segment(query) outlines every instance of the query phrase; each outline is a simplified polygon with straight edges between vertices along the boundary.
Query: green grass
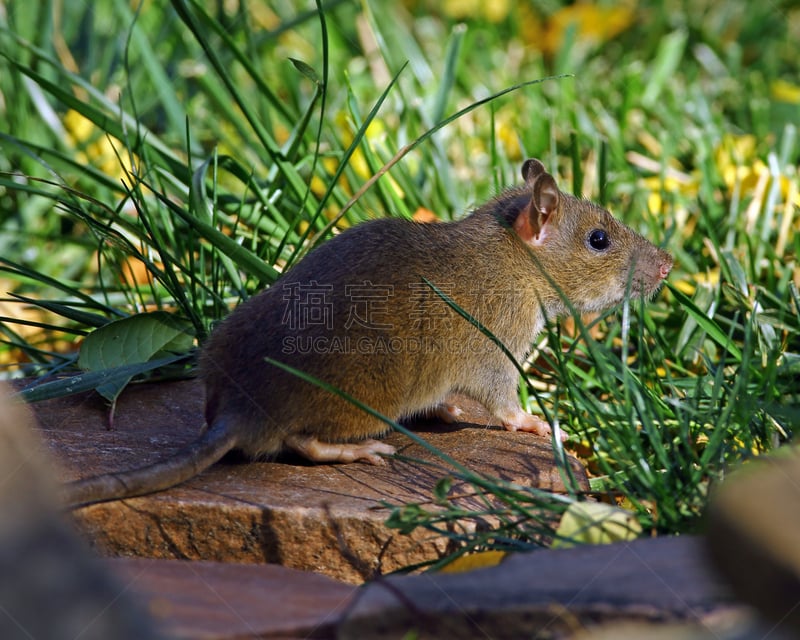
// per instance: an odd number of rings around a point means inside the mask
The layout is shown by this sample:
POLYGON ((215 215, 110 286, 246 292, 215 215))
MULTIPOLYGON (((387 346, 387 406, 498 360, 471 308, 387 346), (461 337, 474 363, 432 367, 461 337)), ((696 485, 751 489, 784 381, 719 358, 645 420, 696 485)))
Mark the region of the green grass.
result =
MULTIPOLYGON (((446 219, 458 216, 517 180, 523 157, 542 157, 564 189, 596 200, 677 257, 670 284, 653 302, 630 304, 569 334, 556 324, 538 341, 520 392, 533 411, 555 416, 571 436, 567 449, 579 454, 591 471, 593 493, 633 510, 646 532, 683 533, 700 527, 709 489, 732 466, 790 441, 800 418, 797 235, 800 81, 795 45, 800 28, 800 11, 781 3, 638 3, 620 32, 593 43, 585 30, 555 27, 561 2, 544 2, 541 15, 521 4, 489 22, 489 2, 457 20, 427 2, 330 2, 298 8, 290 2, 227 4, 184 0, 145 2, 140 9, 118 0, 105 3, 7 3, 0 22, 0 279, 6 295, 0 332, 9 375, 39 375, 52 382, 28 397, 65 392, 57 374, 83 367, 82 388, 99 388, 112 400, 132 375, 186 375, 194 350, 231 307, 273 279, 332 231, 377 216, 410 216, 423 207, 446 219), (145 349, 108 352, 100 330, 114 320, 135 338, 138 330, 157 337, 145 349)), ((419 525, 446 532, 464 549, 525 546, 553 537, 552 523, 579 491, 563 497, 471 478, 485 495, 485 513, 505 525, 497 532, 452 526, 466 517, 461 506, 448 497, 444 480, 433 510, 414 504, 397 510, 390 521, 404 531, 419 525)), ((609 26, 610 13, 593 14, 587 25, 609 26)))

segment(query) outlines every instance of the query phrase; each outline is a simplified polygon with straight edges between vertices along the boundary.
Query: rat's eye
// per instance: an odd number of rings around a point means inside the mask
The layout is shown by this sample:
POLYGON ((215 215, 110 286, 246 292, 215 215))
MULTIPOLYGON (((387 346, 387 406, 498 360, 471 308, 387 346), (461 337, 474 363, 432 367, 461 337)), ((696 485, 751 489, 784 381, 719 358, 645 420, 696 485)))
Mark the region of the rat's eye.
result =
POLYGON ((595 229, 589 234, 588 243, 591 248, 597 251, 604 251, 609 247, 610 243, 609 237, 605 231, 601 229, 595 229))

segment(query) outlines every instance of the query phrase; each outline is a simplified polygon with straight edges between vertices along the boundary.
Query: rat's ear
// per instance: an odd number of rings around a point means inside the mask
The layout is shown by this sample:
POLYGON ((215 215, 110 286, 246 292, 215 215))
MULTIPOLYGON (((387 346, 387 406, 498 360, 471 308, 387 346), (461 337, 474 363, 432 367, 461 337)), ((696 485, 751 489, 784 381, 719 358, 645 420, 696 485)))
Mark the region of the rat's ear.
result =
POLYGON ((522 164, 522 176, 528 186, 531 186, 536 178, 541 175, 547 173, 544 164, 538 159, 529 158, 522 164))
MULTIPOLYGON (((513 227, 522 240, 534 246, 542 244, 549 235, 553 225, 552 216, 558 210, 560 199, 560 193, 552 176, 544 171, 543 165, 537 160, 528 160, 523 167, 523 174, 531 162, 531 172, 541 168, 528 183, 532 186, 532 193, 530 202, 522 209, 514 222, 513 227)), ((525 178, 529 181, 530 173, 525 178)))
POLYGON ((560 193, 554 179, 550 174, 545 173, 540 175, 533 186, 532 204, 538 212, 547 218, 559 208, 560 193))

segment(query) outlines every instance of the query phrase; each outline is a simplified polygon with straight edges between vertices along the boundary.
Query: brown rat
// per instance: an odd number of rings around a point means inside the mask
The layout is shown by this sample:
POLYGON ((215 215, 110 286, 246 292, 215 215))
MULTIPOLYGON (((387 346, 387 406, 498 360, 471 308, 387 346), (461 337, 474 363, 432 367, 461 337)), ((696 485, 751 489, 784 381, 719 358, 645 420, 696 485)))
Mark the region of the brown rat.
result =
POLYGON ((394 448, 371 438, 385 434, 387 425, 350 403, 265 361, 269 357, 309 374, 341 390, 393 420, 436 410, 445 419, 456 420, 460 409, 443 403, 450 392, 461 392, 479 401, 508 429, 550 435, 548 423, 523 411, 517 396, 518 370, 501 349, 449 306, 427 283, 434 285, 489 330, 522 362, 546 320, 567 312, 562 292, 578 312, 603 311, 622 301, 627 291, 634 297, 653 295, 672 267, 672 257, 624 225, 599 206, 561 192, 540 161, 529 158, 521 168, 525 184, 508 190, 457 222, 424 224, 401 219, 379 219, 349 229, 314 250, 272 285, 235 309, 210 336, 202 351, 199 370, 206 387, 206 429, 196 441, 164 461, 135 470, 92 477, 65 485, 65 502, 73 506, 152 493, 188 480, 235 448, 252 458, 271 456, 290 448, 315 461, 366 461, 378 465, 394 448))

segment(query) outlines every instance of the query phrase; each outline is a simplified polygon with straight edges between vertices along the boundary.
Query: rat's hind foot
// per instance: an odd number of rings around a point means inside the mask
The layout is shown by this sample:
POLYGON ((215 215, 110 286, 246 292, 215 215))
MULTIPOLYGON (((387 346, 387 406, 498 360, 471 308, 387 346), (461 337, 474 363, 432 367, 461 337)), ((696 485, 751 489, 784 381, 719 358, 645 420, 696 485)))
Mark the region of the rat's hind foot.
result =
POLYGON ((290 435, 284 441, 285 445, 310 460, 317 462, 335 462, 348 463, 362 460, 374 465, 386 464, 383 455, 393 455, 397 450, 389 444, 372 439, 363 440, 357 443, 334 443, 324 442, 311 435, 290 435))
MULTIPOLYGON (((549 424, 544 420, 526 412, 521 408, 516 408, 513 412, 501 417, 502 423, 505 428, 510 431, 522 431, 535 433, 541 436, 550 436, 552 432, 549 424)), ((562 430, 561 435, 561 440, 566 440, 567 436, 562 430)))

